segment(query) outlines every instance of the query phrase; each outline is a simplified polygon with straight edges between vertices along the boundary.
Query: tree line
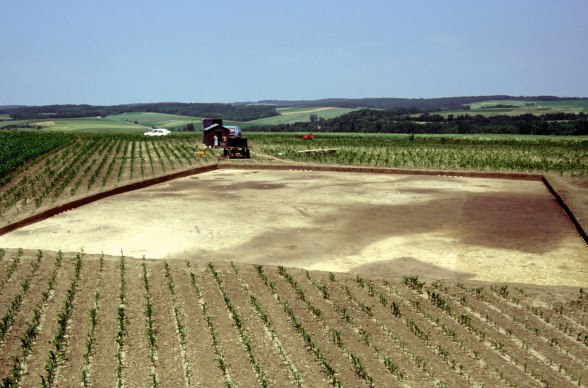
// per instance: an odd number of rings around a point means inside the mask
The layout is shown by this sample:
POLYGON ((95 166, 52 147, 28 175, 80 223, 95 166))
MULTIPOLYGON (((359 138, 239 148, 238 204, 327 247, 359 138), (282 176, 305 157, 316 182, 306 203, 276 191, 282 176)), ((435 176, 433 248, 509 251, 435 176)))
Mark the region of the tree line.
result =
POLYGON ((444 117, 438 114, 432 114, 425 112, 415 116, 415 109, 392 109, 384 110, 362 109, 331 119, 318 118, 314 117, 308 122, 267 126, 249 126, 247 131, 270 132, 312 132, 316 131, 327 132, 384 133, 435 134, 525 134, 542 135, 588 135, 588 117, 582 112, 578 114, 566 113, 545 114, 540 116, 529 114, 514 116, 500 116, 464 115, 444 117))
POLYGON ((200 117, 222 117, 227 120, 240 121, 249 121, 278 115, 275 106, 265 105, 232 104, 210 103, 148 103, 146 104, 131 104, 104 106, 98 106, 82 104, 78 105, 69 104, 61 105, 28 106, 6 107, 0 108, 0 114, 9 114, 11 118, 17 120, 59 118, 101 117, 131 112, 148 112, 200 117))
POLYGON ((469 96, 453 97, 431 98, 367 98, 355 99, 335 98, 315 100, 265 100, 259 101, 259 103, 270 104, 280 107, 312 107, 323 106, 347 108, 399 109, 397 108, 424 111, 437 111, 445 109, 469 109, 468 104, 485 101, 502 100, 533 101, 556 101, 584 99, 585 98, 573 97, 539 96, 521 96, 493 95, 491 96, 469 96))

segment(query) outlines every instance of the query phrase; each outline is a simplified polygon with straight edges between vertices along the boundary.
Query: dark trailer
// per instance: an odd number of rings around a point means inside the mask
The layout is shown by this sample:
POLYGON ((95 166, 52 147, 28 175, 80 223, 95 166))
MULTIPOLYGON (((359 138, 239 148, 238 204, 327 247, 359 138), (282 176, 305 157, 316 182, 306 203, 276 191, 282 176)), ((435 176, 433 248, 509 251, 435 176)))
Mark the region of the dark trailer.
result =
POLYGON ((250 158, 250 148, 249 150, 247 139, 241 136, 241 131, 239 126, 224 126, 222 119, 204 118, 203 122, 202 143, 209 147, 224 147, 224 156, 228 158, 250 158))

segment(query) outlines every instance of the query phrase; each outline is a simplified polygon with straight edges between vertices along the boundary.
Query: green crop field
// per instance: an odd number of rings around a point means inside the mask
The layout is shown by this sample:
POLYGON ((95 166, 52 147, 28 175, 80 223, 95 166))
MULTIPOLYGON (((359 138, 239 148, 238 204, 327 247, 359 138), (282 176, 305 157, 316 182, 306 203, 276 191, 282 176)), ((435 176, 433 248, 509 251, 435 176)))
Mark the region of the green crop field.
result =
POLYGON ((480 115, 485 116, 504 115, 513 116, 525 114, 533 114, 538 115, 552 113, 572 113, 577 114, 581 112, 588 113, 588 100, 571 100, 549 101, 530 101, 508 100, 494 100, 488 101, 477 102, 469 104, 470 109, 445 110, 439 113, 445 117, 451 114, 455 116, 468 114, 469 115, 480 115))
MULTIPOLYGON (((39 128, 45 131, 64 131, 69 132, 73 131, 92 132, 144 132, 151 127, 159 127, 174 130, 182 130, 187 124, 192 123, 197 131, 202 130, 202 117, 197 117, 149 112, 130 112, 118 115, 108 116, 104 118, 83 118, 61 119, 10 120, 8 115, 0 115, 0 129, 4 127, 14 127, 20 125, 24 128, 39 128)), ((308 122, 313 114, 325 119, 332 118, 348 113, 353 109, 324 107, 314 108, 279 108, 280 116, 271 117, 247 122, 242 122, 226 120, 224 125, 236 125, 245 128, 254 125, 273 125, 300 122, 308 122)))
POLYGON ((169 129, 183 128, 189 123, 193 123, 197 128, 201 123, 202 118, 198 117, 186 116, 161 113, 147 112, 129 112, 118 115, 107 116, 106 119, 111 120, 132 123, 136 123, 143 126, 150 127, 154 126, 169 129))
POLYGON ((57 119, 35 120, 28 120, 8 121, 0 122, 0 128, 9 126, 12 127, 21 125, 25 128, 38 128, 45 132, 51 131, 54 132, 139 132, 145 132, 148 128, 143 126, 130 123, 99 118, 74 118, 72 119, 57 119))
POLYGON ((239 124, 245 128, 254 125, 264 126, 271 125, 288 124, 298 122, 306 122, 310 121, 310 116, 315 115, 320 118, 328 119, 337 117, 353 111, 355 109, 328 107, 314 107, 310 108, 279 108, 277 109, 281 116, 270 117, 239 124))
POLYGON ((282 159, 314 163, 405 168, 440 169, 451 170, 557 173, 588 177, 588 137, 563 137, 534 136, 530 137, 506 135, 485 136, 462 136, 421 135, 417 136, 381 134, 320 134, 312 141, 303 141, 300 134, 292 133, 249 133, 248 137, 260 152, 282 159), (332 154, 299 152, 312 149, 335 149, 336 153, 332 154))

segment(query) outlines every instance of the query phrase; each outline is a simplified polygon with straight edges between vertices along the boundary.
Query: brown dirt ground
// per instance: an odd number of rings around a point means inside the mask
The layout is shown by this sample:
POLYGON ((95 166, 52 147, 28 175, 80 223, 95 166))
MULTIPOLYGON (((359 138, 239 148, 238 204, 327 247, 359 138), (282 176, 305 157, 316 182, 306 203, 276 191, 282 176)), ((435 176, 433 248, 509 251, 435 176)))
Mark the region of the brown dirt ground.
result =
MULTIPOLYGON (((378 276, 398 275, 412 273, 427 278, 447 278, 549 285, 587 286, 588 282, 588 250, 570 221, 541 182, 494 179, 408 175, 390 175, 331 172, 224 170, 179 179, 137 191, 111 197, 59 215, 0 237, 0 247, 76 251, 82 248, 88 253, 101 253, 152 258, 200 258, 204 261, 228 261, 294 266, 309 269, 345 272, 349 271, 378 276)), ((572 198, 575 204, 584 201, 579 190, 572 198)))

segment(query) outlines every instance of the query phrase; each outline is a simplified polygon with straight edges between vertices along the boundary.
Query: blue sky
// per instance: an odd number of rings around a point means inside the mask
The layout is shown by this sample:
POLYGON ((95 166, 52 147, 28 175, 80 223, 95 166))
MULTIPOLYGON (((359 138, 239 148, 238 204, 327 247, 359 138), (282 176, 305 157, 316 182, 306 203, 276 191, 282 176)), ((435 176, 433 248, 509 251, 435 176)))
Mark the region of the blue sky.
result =
POLYGON ((297 99, 387 97, 422 98, 494 94, 527 95, 588 96, 588 0, 509 0, 487 1, 455 0, 424 1, 366 0, 228 1, 74 0, 0 0, 0 105, 13 104, 33 105, 67 103, 109 104, 168 101, 189 102, 230 102, 269 99, 297 99))

